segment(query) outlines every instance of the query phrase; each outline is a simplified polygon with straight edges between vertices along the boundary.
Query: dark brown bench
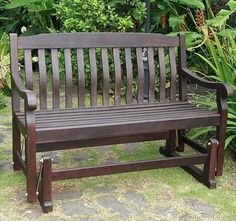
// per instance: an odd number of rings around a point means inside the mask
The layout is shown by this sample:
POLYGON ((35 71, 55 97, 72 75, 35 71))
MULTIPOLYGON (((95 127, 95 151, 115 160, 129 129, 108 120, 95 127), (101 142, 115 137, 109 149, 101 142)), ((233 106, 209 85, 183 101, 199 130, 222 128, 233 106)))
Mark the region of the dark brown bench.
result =
POLYGON ((10 34, 11 50, 12 97, 13 131, 13 152, 14 170, 23 169, 27 179, 27 199, 29 203, 35 202, 38 198, 44 212, 52 211, 51 186, 51 181, 133 171, 180 166, 190 173, 198 180, 210 188, 216 188, 215 175, 222 175, 227 114, 227 96, 232 94, 231 88, 224 84, 210 82, 196 76, 186 68, 186 53, 185 38, 183 34, 176 37, 171 37, 158 34, 126 33, 74 33, 70 34, 45 34, 29 37, 19 37, 15 34, 10 34), (166 139, 166 147, 161 149, 162 153, 169 157, 154 160, 106 165, 76 169, 68 169, 56 171, 51 170, 51 157, 45 155, 41 161, 41 170, 37 173, 36 158, 36 152, 52 151, 73 148, 155 140, 166 139), (187 85, 191 82, 209 89, 215 89, 217 96, 216 100, 218 111, 212 111, 197 107, 187 101, 187 85), (216 139, 210 140, 206 149, 185 136, 185 129, 207 126, 216 126, 216 139), (148 87, 148 101, 144 100, 144 61, 143 53, 144 47, 147 51, 147 58, 149 70, 148 87), (33 74, 32 56, 38 57, 39 83, 39 93, 33 86, 36 81, 33 74), (24 53, 24 64, 25 78, 20 76, 18 65, 18 53, 22 49, 24 53), (200 153, 195 155, 180 156, 177 151, 184 152, 184 144, 188 144, 200 153), (63 62, 58 57, 59 53, 64 55, 66 80, 62 81, 59 75, 59 67, 63 62), (65 92, 65 106, 62 102, 60 86, 64 82, 65 92), (89 60, 90 77, 86 78, 85 62, 89 60), (75 69, 71 57, 76 58, 77 74, 73 74, 75 69), (169 60, 170 74, 166 73, 166 60, 169 60), (25 140, 25 151, 21 145, 21 134, 25 140), (204 164, 203 172, 193 165, 204 164), (102 78, 103 86, 98 87, 98 78, 102 78), (175 49, 178 49, 178 62, 176 62, 175 49), (91 85, 91 91, 86 91, 86 85, 91 85), (125 97, 122 97, 121 88, 125 89, 125 97), (52 81, 52 90, 50 93, 48 85, 52 81), (88 105, 86 94, 90 94, 90 101, 88 105), (24 100, 24 107, 21 109, 20 100, 24 100), (115 66, 113 74, 111 63, 115 66), (135 81, 137 85, 137 90, 133 86, 135 81), (77 86, 74 94, 73 84, 77 86), (48 102, 51 95, 52 103, 48 102), (114 96, 109 93, 114 90, 114 96), (73 82, 73 76, 77 76, 73 82), (75 98, 77 103, 75 108, 75 98), (169 58, 165 59, 166 54, 169 58))

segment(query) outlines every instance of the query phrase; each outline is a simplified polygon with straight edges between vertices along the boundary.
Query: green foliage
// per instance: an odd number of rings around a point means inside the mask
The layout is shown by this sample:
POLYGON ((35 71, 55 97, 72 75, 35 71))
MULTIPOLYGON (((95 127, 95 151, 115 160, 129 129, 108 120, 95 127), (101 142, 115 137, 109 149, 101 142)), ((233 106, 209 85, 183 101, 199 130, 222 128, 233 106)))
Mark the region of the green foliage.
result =
POLYGON ((55 32, 55 19, 53 19, 53 15, 55 12, 54 6, 55 0, 11 0, 13 1, 3 3, 0 7, 2 11, 2 15, 0 18, 0 29, 8 33, 11 32, 16 32, 20 34, 22 33, 22 27, 25 27, 26 31, 25 30, 24 35, 29 35, 36 34, 44 32, 55 32))
POLYGON ((4 91, 0 91, 0 109, 4 109, 2 108, 6 107, 6 103, 5 96, 3 92, 4 91))
POLYGON ((7 34, 5 33, 3 33, 1 37, 0 35, 0 81, 1 81, 7 84, 8 87, 10 87, 10 64, 9 47, 9 38, 7 34))
POLYGON ((135 32, 143 31, 144 29, 144 24, 146 17, 146 9, 145 2, 140 0, 133 0, 129 1, 125 0, 111 0, 113 1, 106 0, 106 5, 114 9, 116 13, 117 13, 119 17, 125 17, 129 16, 130 17, 133 24, 134 29, 131 31, 137 31, 135 32))
MULTIPOLYGON (((201 30, 204 37, 204 41, 200 45, 202 50, 195 53, 200 59, 204 62, 202 66, 206 65, 205 71, 201 69, 203 75, 209 79, 216 81, 228 83, 236 92, 236 33, 235 29, 227 28, 227 22, 229 15, 236 12, 235 1, 229 1, 228 6, 229 6, 229 10, 224 9, 219 12, 216 17, 207 21, 205 26, 201 30), (209 38, 209 32, 213 34, 213 40, 209 38), (213 30, 214 26, 218 28, 214 31, 213 30)), ((236 95, 235 97, 230 98, 228 103, 229 109, 228 119, 227 126, 227 131, 226 148, 229 147, 233 148, 235 151, 236 143, 236 95)), ((203 101, 204 105, 214 108, 215 104, 211 101, 203 101)), ((202 133, 199 133, 200 136, 202 133)))
POLYGON ((198 8, 204 10, 205 7, 203 3, 201 2, 203 1, 197 0, 190 0, 192 1, 186 0, 164 0, 164 2, 171 3, 175 3, 180 4, 187 7, 192 8, 198 8))
MULTIPOLYGON (((22 35, 32 35, 44 32, 53 32, 57 31, 70 32, 101 32, 105 31, 110 32, 126 32, 130 31, 137 32, 143 32, 146 18, 145 0, 59 0, 12 0, 10 1, 0 1, 0 72, 0 77, 10 88, 9 75, 9 46, 7 34, 10 32, 16 32, 21 35, 24 29, 27 29, 22 35)), ((236 12, 236 2, 232 0, 227 3, 229 9, 223 9, 215 16, 211 9, 211 5, 217 0, 208 0, 204 1, 200 0, 151 0, 151 24, 150 31, 173 35, 177 35, 181 31, 186 31, 187 46, 196 53, 191 53, 190 62, 196 69, 209 78, 214 80, 226 82, 230 84, 235 88, 236 81, 235 40, 236 33, 235 29, 226 28, 229 16, 236 12), (196 21, 196 15, 198 10, 202 10, 205 16, 205 24, 201 28, 196 21), (214 41, 210 40, 209 35, 212 29, 214 34, 214 41), (198 68, 196 64, 200 64, 198 68)), ((236 139, 235 128, 236 98, 232 98, 229 103, 228 137, 225 144, 232 146, 236 139)), ((89 82, 90 75, 89 58, 87 51, 85 54, 85 69, 87 82, 89 82)), ((64 78, 64 57, 63 53, 59 53, 61 78, 64 78)), ((77 72, 76 57, 75 52, 72 51, 72 64, 75 76, 77 72)), ((102 88, 102 76, 98 76, 98 81, 99 88, 102 88)), ((122 69, 124 66, 124 56, 121 52, 121 61, 122 69)), ((112 53, 109 53, 109 63, 112 64, 113 58, 112 53)), ((101 73, 102 68, 101 64, 98 64, 98 73, 101 73)), ((96 53, 98 57, 101 56, 101 52, 97 48, 96 53)), ((114 73, 114 66, 110 65, 110 71, 114 73)), ((91 85, 86 85, 88 89, 91 85)))
POLYGON ((223 25, 225 25, 226 22, 229 18, 229 16, 236 12, 236 1, 234 0, 230 0, 226 5, 230 6, 228 10, 224 9, 223 9, 219 12, 215 18, 208 20, 207 19, 207 24, 211 26, 215 27, 223 25))
MULTIPOLYGON (((76 0, 71 1, 63 0, 57 5, 57 15, 61 22, 63 31, 137 31, 144 31, 144 25, 146 18, 146 10, 145 1, 139 0, 133 0, 129 1, 125 0, 104 0, 106 1, 98 0, 91 0, 87 1, 83 0, 78 1, 76 0)), ((194 23, 195 21, 194 10, 199 9, 204 10, 205 7, 201 0, 195 0, 191 1, 181 0, 178 1, 174 0, 151 0, 151 25, 150 32, 157 32, 168 33, 172 31, 179 31, 184 26, 188 31, 195 27, 194 23)))
POLYGON ((195 31, 195 11, 198 9, 204 10, 205 8, 204 4, 199 0, 188 1, 186 0, 161 0, 163 1, 156 0, 152 0, 151 3, 151 31, 154 32, 159 32, 167 34, 167 33, 174 32, 184 31, 186 30, 190 31, 195 31))
POLYGON ((209 76, 209 74, 208 73, 208 77, 218 81, 229 83, 236 91, 236 86, 234 85, 236 81, 236 49, 235 44, 236 46, 236 41, 230 36, 224 39, 222 43, 220 41, 216 34, 214 34, 214 37, 215 41, 211 41, 207 35, 206 37, 206 41, 205 43, 207 47, 203 50, 207 50, 210 56, 206 57, 198 53, 195 53, 212 69, 209 76))
POLYGON ((88 32, 95 31, 93 32, 102 31, 129 31, 134 30, 134 23, 131 16, 129 14, 121 17, 116 12, 114 8, 105 3, 105 1, 99 0, 83 0, 79 1, 75 0, 70 1, 68 0, 63 0, 56 6, 57 12, 57 16, 60 20, 62 24, 62 31, 69 32, 88 32))

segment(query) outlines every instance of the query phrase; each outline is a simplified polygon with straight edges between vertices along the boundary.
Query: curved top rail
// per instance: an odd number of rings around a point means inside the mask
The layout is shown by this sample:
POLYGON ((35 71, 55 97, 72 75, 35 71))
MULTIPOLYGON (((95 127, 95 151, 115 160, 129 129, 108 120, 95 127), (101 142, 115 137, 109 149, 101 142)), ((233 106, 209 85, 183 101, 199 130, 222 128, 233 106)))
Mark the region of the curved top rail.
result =
POLYGON ((174 37, 166 36, 161 34, 149 33, 117 33, 98 32, 96 33, 93 32, 89 33, 59 33, 41 34, 33 36, 23 37, 18 37, 18 49, 39 49, 75 48, 116 48, 130 47, 128 48, 137 47, 179 47, 179 37, 174 37))

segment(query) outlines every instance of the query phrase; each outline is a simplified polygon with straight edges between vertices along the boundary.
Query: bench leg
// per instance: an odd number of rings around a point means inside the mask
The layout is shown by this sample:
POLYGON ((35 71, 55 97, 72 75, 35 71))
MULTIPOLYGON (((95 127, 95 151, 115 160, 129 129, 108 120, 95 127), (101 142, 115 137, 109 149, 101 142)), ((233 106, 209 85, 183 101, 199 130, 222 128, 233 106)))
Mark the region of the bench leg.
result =
POLYGON ((185 135, 185 130, 178 130, 177 134, 178 132, 178 144, 177 151, 180 152, 184 152, 184 142, 182 137, 185 135))
POLYGON ((176 151, 176 132, 175 130, 171 130, 170 132, 169 130, 169 136, 167 140, 166 141, 166 146, 160 148, 160 153, 164 155, 170 155, 176 151))
MULTIPOLYGON (((209 188, 212 189, 216 187, 215 174, 217 150, 218 148, 218 142, 215 138, 208 143, 207 151, 208 157, 206 162, 205 162, 203 171, 201 170, 197 167, 193 165, 187 166, 181 166, 184 170, 190 174, 197 180, 202 183, 209 188)), ((166 150, 166 148, 162 148, 161 147, 160 152, 167 157, 173 157, 180 156, 178 153, 174 152, 171 153, 166 150)))
POLYGON ((216 188, 215 172, 217 156, 218 142, 216 139, 213 139, 209 141, 207 147, 207 153, 208 157, 207 160, 204 165, 203 171, 198 168, 199 167, 193 166, 186 166, 182 167, 183 169, 189 173, 196 179, 200 182, 202 183, 209 188, 212 189, 216 188))
POLYGON ((38 199, 42 209, 44 213, 48 213, 53 211, 52 196, 52 160, 50 156, 46 156, 42 158, 42 167, 41 174, 38 175, 42 178, 40 179, 39 180, 39 186, 38 199))
POLYGON ((36 201, 37 200, 36 191, 37 174, 36 163, 36 147, 35 143, 34 134, 33 134, 29 132, 25 140, 25 151, 26 169, 27 188, 27 194, 26 192, 27 198, 27 202, 32 203, 36 201))
POLYGON ((219 142, 215 139, 211 139, 213 140, 210 140, 207 147, 208 161, 204 164, 204 168, 203 170, 207 178, 208 182, 208 187, 211 188, 211 189, 216 187, 215 175, 216 161, 217 151, 219 142))
POLYGON ((13 167, 14 171, 16 171, 22 169, 21 166, 20 162, 18 160, 17 153, 16 155, 17 151, 20 155, 22 155, 21 144, 21 135, 18 129, 17 128, 16 123, 14 118, 13 116, 12 126, 13 124, 12 129, 12 142, 13 148, 12 152, 13 156, 13 167))
POLYGON ((169 132, 169 138, 170 139, 166 140, 166 150, 168 153, 172 153, 175 152, 176 148, 176 131, 174 130, 170 131, 169 132))
POLYGON ((219 142, 217 154, 217 158, 216 175, 218 176, 222 176, 223 171, 224 155, 225 142, 226 134, 226 129, 224 125, 221 125, 217 127, 216 136, 216 138, 219 142))

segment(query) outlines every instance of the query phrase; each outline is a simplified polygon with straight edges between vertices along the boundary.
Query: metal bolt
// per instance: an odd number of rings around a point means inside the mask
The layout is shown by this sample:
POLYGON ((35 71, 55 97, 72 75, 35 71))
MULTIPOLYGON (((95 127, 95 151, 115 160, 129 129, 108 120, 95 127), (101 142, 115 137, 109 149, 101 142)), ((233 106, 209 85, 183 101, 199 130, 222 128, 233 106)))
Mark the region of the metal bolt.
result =
POLYGON ((43 156, 40 160, 40 162, 42 165, 44 161, 43 156))

